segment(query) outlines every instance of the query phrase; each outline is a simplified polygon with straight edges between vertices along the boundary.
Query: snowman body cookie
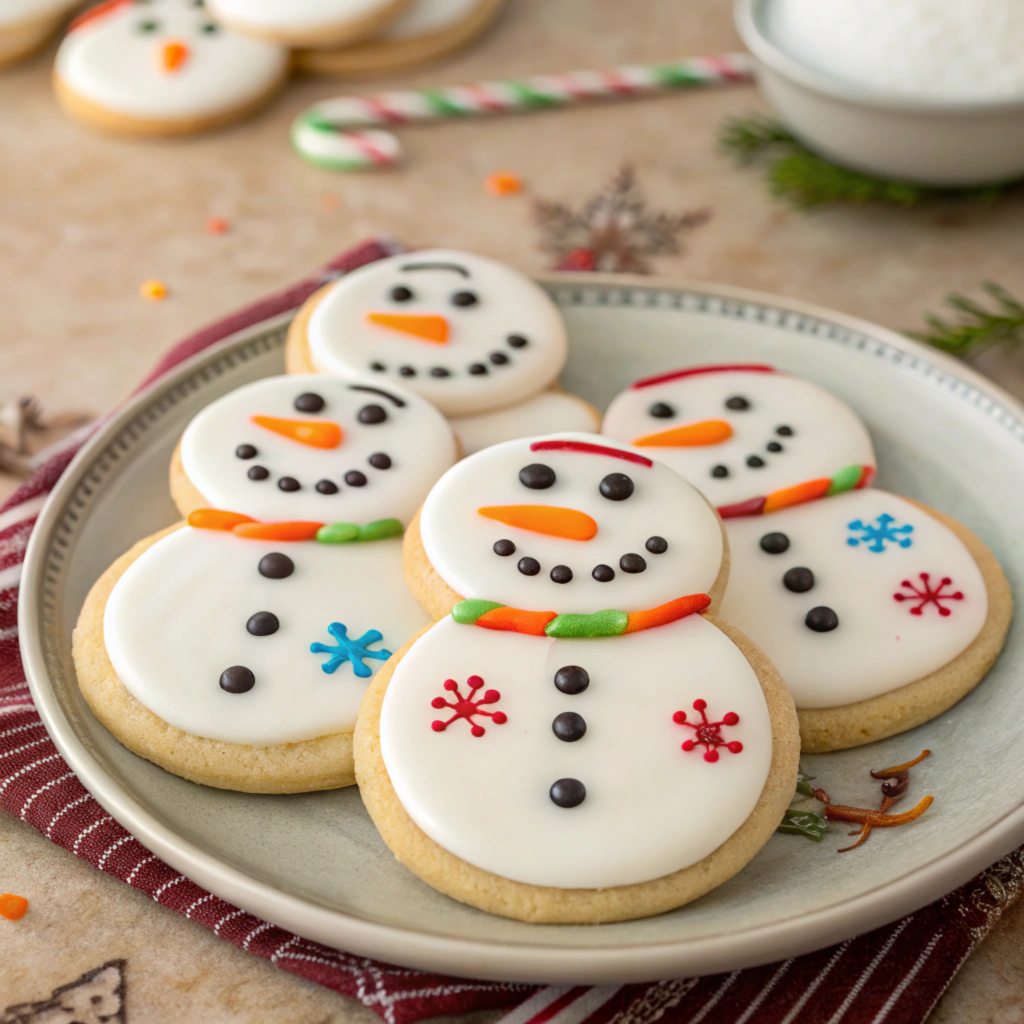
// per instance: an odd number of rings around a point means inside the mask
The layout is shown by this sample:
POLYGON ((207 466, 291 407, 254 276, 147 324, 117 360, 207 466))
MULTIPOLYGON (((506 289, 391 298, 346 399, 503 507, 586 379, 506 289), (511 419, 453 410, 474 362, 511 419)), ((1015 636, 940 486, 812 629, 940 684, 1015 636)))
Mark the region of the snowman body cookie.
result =
POLYGON ((78 5, 77 0, 7 0, 0 8, 0 68, 30 54, 40 47, 56 32, 65 16, 78 5))
POLYGON ((205 7, 188 0, 107 0, 75 20, 58 51, 53 75, 58 96, 67 111, 100 128, 139 134, 171 134, 201 131, 237 120, 267 102, 285 82, 289 68, 289 52, 280 45, 239 35, 213 20, 205 7))
POLYGON ((577 397, 553 389, 567 357, 566 327, 556 307, 536 283, 501 263, 472 254, 449 250, 421 250, 378 261, 349 274, 314 295, 293 322, 288 342, 287 362, 290 372, 369 372, 384 381, 394 380, 425 397, 448 417, 466 455, 501 440, 549 431, 595 430, 600 418, 592 406, 577 397))
POLYGON ((232 391, 206 408, 187 427, 172 467, 172 491, 187 523, 142 542, 115 564, 93 588, 80 619, 74 644, 80 687, 96 714, 128 748, 195 782, 255 792, 294 792, 352 784, 351 736, 364 686, 391 654, 430 621, 403 583, 401 531, 432 483, 455 459, 455 443, 441 414, 416 396, 360 379, 271 377, 232 391))
POLYGON ((719 614, 762 647, 792 691, 800 718, 803 748, 811 753, 855 746, 909 729, 943 712, 982 679, 1000 651, 1012 612, 1012 599, 999 565, 984 544, 962 525, 909 500, 871 488, 875 462, 869 435, 856 414, 837 398, 808 381, 761 366, 694 367, 641 380, 612 400, 602 431, 666 462, 703 491, 724 518, 731 558, 730 585, 719 614))
MULTIPOLYGON (((666 466, 588 433, 505 442, 460 462, 437 483, 421 510, 417 540, 428 576, 458 599, 451 613, 424 632, 379 674, 364 698, 357 727, 356 768, 363 798, 380 832, 399 860, 436 889, 481 909, 534 922, 599 922, 645 916, 681 905, 732 877, 770 837, 790 797, 799 745, 792 701, 770 663, 738 632, 703 616, 725 584, 723 536, 718 518, 697 492, 666 466)), ((422 576, 409 581, 420 596, 434 584, 422 576)))

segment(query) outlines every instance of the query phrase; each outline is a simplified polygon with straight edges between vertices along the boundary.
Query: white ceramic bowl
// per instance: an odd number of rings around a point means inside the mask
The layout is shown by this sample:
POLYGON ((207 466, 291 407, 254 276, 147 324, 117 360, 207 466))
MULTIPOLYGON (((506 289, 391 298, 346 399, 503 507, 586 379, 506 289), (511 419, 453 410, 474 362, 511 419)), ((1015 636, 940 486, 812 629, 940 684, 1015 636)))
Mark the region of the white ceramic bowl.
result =
POLYGON ((766 99, 783 123, 807 146, 833 162, 880 177, 941 187, 960 187, 1002 183, 1024 177, 1024 99, 985 101, 927 101, 894 96, 854 85, 809 68, 786 54, 768 35, 765 13, 772 0, 736 0, 735 15, 738 31, 755 58, 758 83, 766 99))

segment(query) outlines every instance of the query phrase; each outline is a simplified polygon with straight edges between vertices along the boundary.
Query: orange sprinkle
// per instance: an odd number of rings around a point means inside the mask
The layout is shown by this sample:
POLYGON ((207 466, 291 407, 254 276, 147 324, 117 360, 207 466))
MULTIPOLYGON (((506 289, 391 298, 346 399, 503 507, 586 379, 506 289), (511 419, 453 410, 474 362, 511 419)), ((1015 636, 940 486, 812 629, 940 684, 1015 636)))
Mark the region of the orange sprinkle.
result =
POLYGON ((712 600, 705 594, 696 594, 682 597, 651 609, 629 614, 625 633, 635 632, 670 623, 694 613, 702 612, 710 606, 712 600))
POLYGON ((639 447, 692 447, 716 445, 729 439, 733 433, 731 425, 723 420, 706 420, 643 436, 635 440, 633 444, 639 447))
POLYGON ((512 526, 551 536, 584 541, 592 539, 598 532, 598 525, 591 516, 580 511, 567 508, 537 505, 507 505, 478 508, 478 513, 487 518, 512 526))
POLYGON ((343 435, 342 429, 337 423, 330 421, 317 421, 282 418, 258 415, 254 415, 251 420, 259 426, 308 446, 323 449, 333 449, 340 445, 343 435))
POLYGON ((329 211, 333 211, 339 209, 342 205, 340 197, 335 194, 326 194, 321 199, 321 205, 324 210, 329 211))
POLYGON ((507 607, 501 607, 487 612, 476 620, 476 625, 495 630, 516 632, 539 636, 545 636, 544 627, 557 616, 555 612, 533 612, 507 607))
POLYGON ((0 916, 9 920, 17 920, 23 917, 27 911, 28 907, 28 900, 24 897, 8 893, 0 894, 0 916))
POLYGON ((248 539, 283 541, 307 541, 315 539, 318 531, 324 524, 320 522, 298 521, 286 521, 274 523, 263 523, 253 522, 241 523, 232 530, 237 536, 248 539))
POLYGON ((448 323, 444 317, 436 315, 411 315, 370 312, 367 316, 368 321, 379 326, 394 330, 438 344, 447 344, 449 334, 448 323))
POLYGON ((164 283, 156 279, 150 279, 140 285, 139 292, 142 297, 147 300, 157 302, 162 301, 168 296, 168 289, 164 283))
POLYGON ((229 229, 229 223, 226 218, 220 217, 212 216, 207 219, 206 225, 206 229, 209 234, 220 235, 227 233, 229 229))
POLYGON ((489 194, 496 196, 501 196, 518 194, 522 191, 523 185, 521 178, 516 174, 509 172, 495 172, 488 175, 485 180, 485 187, 489 194))
POLYGON ((250 517, 237 513, 210 508, 202 508, 191 511, 187 518, 187 524, 192 527, 201 529, 225 531, 232 531, 237 526, 244 523, 253 523, 257 521, 250 517))
POLYGON ((831 481, 826 478, 822 478, 801 483, 792 487, 776 491, 766 497, 762 512, 767 513, 816 499, 825 495, 831 485, 831 481))

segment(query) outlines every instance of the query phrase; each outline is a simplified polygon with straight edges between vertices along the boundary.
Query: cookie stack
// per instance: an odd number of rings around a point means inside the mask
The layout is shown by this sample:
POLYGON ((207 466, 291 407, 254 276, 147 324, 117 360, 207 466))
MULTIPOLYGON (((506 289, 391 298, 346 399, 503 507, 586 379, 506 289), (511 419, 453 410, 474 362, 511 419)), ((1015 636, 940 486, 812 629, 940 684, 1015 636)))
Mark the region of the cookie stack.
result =
POLYGON ((872 487, 877 464, 870 435, 851 408, 810 382, 762 364, 692 366, 636 381, 613 401, 600 428, 592 406, 556 388, 568 343, 558 310, 532 282, 495 261, 453 250, 423 250, 374 263, 322 288, 295 317, 287 343, 287 375, 258 381, 216 400, 189 424, 171 461, 170 490, 186 521, 136 545, 101 577, 85 602, 73 642, 79 685, 98 718, 132 751, 193 782, 250 792, 293 793, 357 784, 372 821, 398 860, 436 890, 491 913, 534 922, 606 922, 659 914, 697 898, 742 870, 772 836, 793 795, 800 751, 831 751, 894 735, 942 713, 980 682, 1002 649, 1013 601, 994 555, 966 527, 909 499, 872 487))

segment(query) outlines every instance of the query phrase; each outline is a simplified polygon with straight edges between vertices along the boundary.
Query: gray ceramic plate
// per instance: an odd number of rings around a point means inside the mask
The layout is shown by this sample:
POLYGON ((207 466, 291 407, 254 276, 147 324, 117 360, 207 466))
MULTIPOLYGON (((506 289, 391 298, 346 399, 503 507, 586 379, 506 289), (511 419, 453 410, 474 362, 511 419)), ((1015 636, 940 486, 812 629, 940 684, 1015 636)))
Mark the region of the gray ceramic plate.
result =
MULTIPOLYGON (((1018 739, 1024 707, 1022 626, 1014 625, 1005 652, 985 683, 945 715, 912 733, 859 750, 805 758, 804 764, 841 803, 877 800, 866 769, 901 762, 928 746, 935 754, 914 773, 914 792, 935 794, 933 809, 912 826, 877 833, 856 853, 837 855, 847 830, 834 828, 821 844, 778 834, 738 877, 688 907, 653 919, 595 927, 535 926, 488 916, 433 892, 398 864, 379 839, 354 790, 286 797, 242 795, 204 788, 175 777, 125 751, 93 718, 77 692, 70 650, 71 631, 89 586, 129 544, 176 520, 166 483, 168 460, 183 426, 202 406, 240 384, 281 371, 286 319, 252 329, 181 366, 114 416, 81 453, 57 486, 31 539, 21 590, 21 632, 25 664, 35 701, 57 745, 83 782, 114 817, 168 863, 227 900, 300 934, 364 955, 459 975, 541 982, 623 982, 729 970, 811 950, 882 924, 937 898, 1024 841, 1024 746, 1018 739)), ((880 485, 921 499, 968 523, 997 552, 1015 589, 1024 574, 1019 518, 1024 505, 1024 408, 961 364, 873 325, 780 299, 722 288, 587 276, 547 284, 569 322, 573 344, 564 384, 601 406, 635 377, 692 362, 764 361, 804 374, 838 393, 864 416, 878 445, 880 485)))

